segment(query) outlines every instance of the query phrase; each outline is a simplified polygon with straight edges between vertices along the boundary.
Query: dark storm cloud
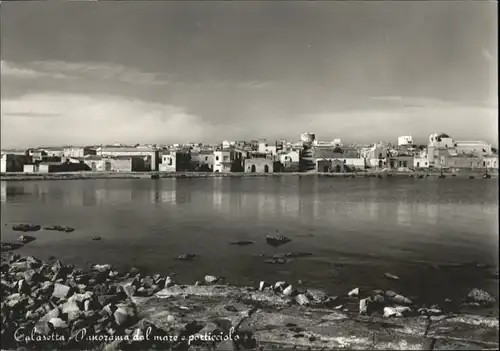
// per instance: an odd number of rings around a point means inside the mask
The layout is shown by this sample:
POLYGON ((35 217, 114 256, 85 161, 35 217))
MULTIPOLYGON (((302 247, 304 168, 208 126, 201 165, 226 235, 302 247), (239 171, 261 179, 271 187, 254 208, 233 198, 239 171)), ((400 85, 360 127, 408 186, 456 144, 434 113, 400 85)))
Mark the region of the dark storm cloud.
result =
MULTIPOLYGON (((9 77, 2 72, 2 98, 18 98, 28 93, 112 94, 155 104, 160 103, 178 107, 214 128, 202 136, 207 139, 230 138, 252 138, 254 134, 274 136, 295 137, 289 133, 321 126, 323 133, 354 140, 359 124, 350 124, 343 113, 354 113, 376 139, 394 138, 399 131, 376 128, 381 123, 391 123, 390 118, 416 118, 413 109, 419 108, 429 121, 441 114, 445 106, 474 108, 487 119, 492 115, 482 105, 489 104, 496 110, 497 76, 496 2, 409 2, 172 2, 142 2, 4 3, 1 11, 2 59, 18 70, 9 77), (399 97, 399 101, 378 99, 372 97, 399 97), (33 78, 29 85, 18 81, 33 78)), ((456 121, 448 132, 467 134, 476 117, 461 115, 440 117, 456 121)), ((441 126, 437 123, 413 124, 411 131, 415 136, 424 136, 441 126)), ((492 138, 491 127, 470 138, 492 138)))

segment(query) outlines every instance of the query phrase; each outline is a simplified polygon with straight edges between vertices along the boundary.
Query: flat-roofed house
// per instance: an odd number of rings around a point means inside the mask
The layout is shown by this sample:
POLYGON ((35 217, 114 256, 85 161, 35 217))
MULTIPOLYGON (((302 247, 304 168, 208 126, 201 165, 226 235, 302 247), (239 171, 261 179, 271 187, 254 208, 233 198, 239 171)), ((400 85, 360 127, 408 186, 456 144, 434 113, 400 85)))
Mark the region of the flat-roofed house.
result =
POLYGON ((97 155, 102 156, 114 157, 129 156, 142 157, 145 163, 149 165, 148 171, 154 171, 158 170, 158 166, 160 162, 159 152, 160 151, 154 148, 144 147, 102 147, 97 150, 97 155))
POLYGON ((0 173, 15 172, 24 172, 24 165, 31 164, 32 162, 32 157, 28 155, 24 154, 18 155, 20 154, 14 154, 6 153, 1 155, 0 164, 0 173))

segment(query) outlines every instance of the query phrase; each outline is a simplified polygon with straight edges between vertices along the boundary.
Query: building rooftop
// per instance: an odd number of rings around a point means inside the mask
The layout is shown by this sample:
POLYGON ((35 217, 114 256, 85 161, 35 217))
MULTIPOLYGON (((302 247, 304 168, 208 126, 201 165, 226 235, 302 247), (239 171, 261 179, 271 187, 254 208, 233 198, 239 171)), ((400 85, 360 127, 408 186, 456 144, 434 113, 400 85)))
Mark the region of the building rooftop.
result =
POLYGON ((129 147, 103 147, 102 146, 101 151, 108 152, 152 152, 156 151, 155 149, 151 148, 143 147, 139 148, 129 147))

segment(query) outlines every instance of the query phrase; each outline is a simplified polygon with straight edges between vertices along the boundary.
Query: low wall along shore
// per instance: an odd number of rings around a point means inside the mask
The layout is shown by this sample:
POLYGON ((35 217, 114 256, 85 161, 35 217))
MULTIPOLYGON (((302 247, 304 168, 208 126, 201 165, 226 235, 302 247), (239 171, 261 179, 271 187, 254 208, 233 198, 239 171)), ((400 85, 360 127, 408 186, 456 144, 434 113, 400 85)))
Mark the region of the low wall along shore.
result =
MULTIPOLYGON (((49 180, 101 179, 142 179, 175 178, 202 178, 225 177, 269 177, 302 176, 343 177, 359 178, 366 177, 412 177, 416 178, 441 177, 441 172, 418 171, 412 172, 402 172, 372 171, 362 172, 340 173, 300 172, 270 173, 223 173, 201 172, 74 172, 52 173, 1 173, 0 180, 5 181, 49 180)), ((445 178, 459 178, 482 179, 485 172, 473 171, 464 171, 456 173, 443 173, 445 178)), ((487 172, 491 178, 498 178, 498 172, 487 172)))

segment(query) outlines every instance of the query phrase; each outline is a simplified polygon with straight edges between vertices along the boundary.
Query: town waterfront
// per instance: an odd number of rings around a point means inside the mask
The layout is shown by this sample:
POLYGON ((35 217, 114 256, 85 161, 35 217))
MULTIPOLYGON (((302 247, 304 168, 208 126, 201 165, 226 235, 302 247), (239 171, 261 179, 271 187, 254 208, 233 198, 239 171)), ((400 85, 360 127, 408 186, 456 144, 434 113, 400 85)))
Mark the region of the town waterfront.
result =
POLYGON ((498 268, 498 182, 492 179, 471 181, 467 179, 367 178, 279 177, 198 179, 108 179, 55 181, 1 182, 1 206, 2 240, 15 241, 20 234, 10 229, 15 223, 58 224, 75 228, 73 233, 40 231, 33 234, 37 240, 23 247, 19 252, 45 259, 54 256, 63 261, 83 266, 88 263, 108 263, 125 268, 133 266, 155 273, 176 273, 179 281, 202 280, 205 274, 224 276, 230 283, 255 286, 261 280, 299 281, 340 294, 355 286, 389 288, 431 300, 464 295, 472 287, 485 288, 498 298, 498 280, 485 278, 473 270, 459 268, 459 264, 477 262, 498 268), (309 252, 311 256, 298 258, 284 264, 265 264, 265 256, 289 252, 309 252), (292 239, 290 243, 276 249, 266 245, 265 236, 277 232, 292 239), (174 260, 183 253, 195 253, 195 259, 187 262, 174 260), (256 243, 246 246, 228 245, 231 240, 250 240, 256 243), (399 282, 388 281, 383 275, 387 271, 402 278, 399 282), (103 237, 99 242, 91 239, 96 235, 103 237))

